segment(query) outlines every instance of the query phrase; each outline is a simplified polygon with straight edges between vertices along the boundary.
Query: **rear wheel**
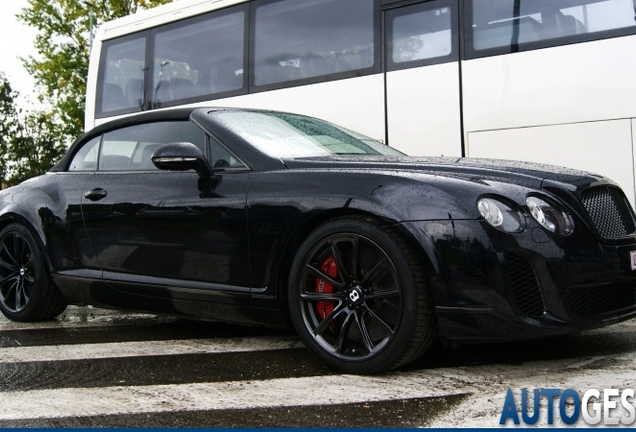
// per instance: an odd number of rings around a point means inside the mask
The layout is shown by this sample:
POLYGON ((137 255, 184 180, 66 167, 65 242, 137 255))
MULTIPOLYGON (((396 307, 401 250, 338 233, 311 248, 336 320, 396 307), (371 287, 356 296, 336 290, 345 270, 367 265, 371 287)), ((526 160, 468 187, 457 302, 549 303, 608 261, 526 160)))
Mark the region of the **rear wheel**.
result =
POLYGON ((36 241, 28 229, 22 225, 15 223, 4 228, 0 233, 0 309, 5 316, 11 320, 24 322, 50 319, 60 314, 66 307, 66 303, 61 294, 51 281, 41 252, 36 241))
POLYGON ((382 372, 399 366, 417 358, 432 344, 437 332, 431 297, 418 262, 401 237, 389 226, 370 218, 348 217, 331 221, 319 227, 301 245, 292 266, 288 296, 292 321, 305 344, 332 367, 342 372, 364 374, 382 372))

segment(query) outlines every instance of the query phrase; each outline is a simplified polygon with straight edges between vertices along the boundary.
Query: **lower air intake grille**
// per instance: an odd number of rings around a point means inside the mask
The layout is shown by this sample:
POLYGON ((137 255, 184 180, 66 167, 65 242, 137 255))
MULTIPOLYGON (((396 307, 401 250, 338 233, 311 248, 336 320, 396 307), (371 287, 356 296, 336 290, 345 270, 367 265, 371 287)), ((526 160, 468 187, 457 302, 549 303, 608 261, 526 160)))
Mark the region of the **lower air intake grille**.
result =
POLYGON ((523 313, 530 317, 539 317, 543 316, 545 312, 545 308, 539 283, 537 276, 531 263, 522 255, 512 252, 506 251, 504 255, 506 263, 509 279, 516 303, 523 313))
POLYGON ((625 236, 636 232, 636 225, 625 197, 619 189, 612 187, 603 186, 589 189, 584 191, 581 195, 582 202, 598 232, 604 238, 613 238, 625 236))
POLYGON ((631 307, 636 305, 636 282, 632 281, 609 285, 595 286, 579 288, 569 288, 567 291, 567 299, 568 305, 571 311, 578 315, 587 316, 611 312, 631 307))

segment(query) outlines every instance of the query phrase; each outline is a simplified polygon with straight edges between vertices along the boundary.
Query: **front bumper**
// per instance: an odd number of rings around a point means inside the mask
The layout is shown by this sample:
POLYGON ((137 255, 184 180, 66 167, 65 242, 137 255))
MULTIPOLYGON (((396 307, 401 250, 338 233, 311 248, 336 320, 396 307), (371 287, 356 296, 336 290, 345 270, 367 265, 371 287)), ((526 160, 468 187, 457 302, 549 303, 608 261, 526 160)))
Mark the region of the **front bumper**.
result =
POLYGON ((441 337, 458 342, 505 341, 538 338, 565 334, 612 324, 636 316, 636 272, 631 269, 630 251, 636 251, 636 238, 627 238, 603 244, 583 226, 568 237, 551 236, 531 220, 527 220, 527 229, 520 233, 512 234, 504 233, 481 221, 450 221, 411 222, 400 224, 401 229, 408 231, 415 239, 414 246, 420 248, 435 303, 441 337))

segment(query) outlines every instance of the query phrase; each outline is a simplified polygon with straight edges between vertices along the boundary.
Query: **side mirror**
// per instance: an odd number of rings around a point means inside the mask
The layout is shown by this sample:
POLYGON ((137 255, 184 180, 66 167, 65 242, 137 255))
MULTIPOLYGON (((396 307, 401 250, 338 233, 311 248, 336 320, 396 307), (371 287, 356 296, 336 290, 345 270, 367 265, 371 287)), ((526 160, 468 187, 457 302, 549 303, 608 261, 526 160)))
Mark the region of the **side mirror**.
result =
POLYGON ((180 171, 184 171, 193 170, 197 172, 202 179, 210 179, 213 175, 212 170, 207 160, 199 148, 192 143, 184 142, 173 142, 165 145, 156 150, 153 154, 151 158, 154 165, 161 170, 180 171))

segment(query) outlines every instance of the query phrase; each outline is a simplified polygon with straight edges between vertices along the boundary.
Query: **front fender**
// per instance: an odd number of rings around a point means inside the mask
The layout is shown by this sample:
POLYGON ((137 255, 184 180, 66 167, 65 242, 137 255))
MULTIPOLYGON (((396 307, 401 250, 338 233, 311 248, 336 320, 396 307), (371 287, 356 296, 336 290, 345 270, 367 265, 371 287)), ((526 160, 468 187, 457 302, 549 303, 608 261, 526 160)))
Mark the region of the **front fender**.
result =
MULTIPOLYGON (((0 223, 3 227, 12 222, 21 223, 31 229, 41 243, 52 272, 58 272, 63 270, 81 268, 84 257, 90 248, 84 227, 81 211, 81 198, 82 188, 85 182, 77 182, 77 175, 59 174, 47 174, 28 181, 13 188, 2 191, 0 198, 0 223)), ((87 179, 90 174, 79 174, 87 179)))

